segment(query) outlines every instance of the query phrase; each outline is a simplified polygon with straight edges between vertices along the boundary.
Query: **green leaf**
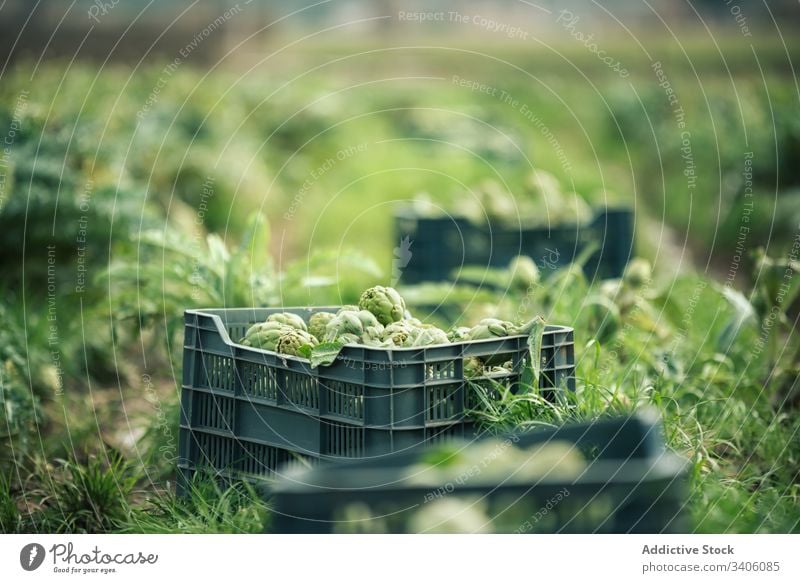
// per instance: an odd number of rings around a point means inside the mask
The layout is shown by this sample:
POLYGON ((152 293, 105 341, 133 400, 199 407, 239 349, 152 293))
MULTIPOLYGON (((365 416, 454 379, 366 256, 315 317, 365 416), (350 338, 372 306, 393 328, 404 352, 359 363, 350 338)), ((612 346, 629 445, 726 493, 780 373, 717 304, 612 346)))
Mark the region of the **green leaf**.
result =
POLYGON ((755 311, 752 305, 744 295, 731 287, 723 287, 721 292, 723 296, 734 310, 736 319, 742 322, 755 317, 755 311))
POLYGON ((338 355, 345 344, 341 342, 326 342, 313 347, 310 352, 308 357, 311 363, 312 368, 322 365, 330 365, 335 361, 338 355))
POLYGON ((209 256, 209 265, 217 275, 221 276, 225 273, 225 268, 230 259, 230 255, 226 247, 224 242, 220 236, 216 234, 211 234, 206 237, 209 256))
POLYGON ((589 260, 596 252, 600 250, 601 246, 600 242, 595 239, 589 239, 577 257, 573 260, 573 264, 580 266, 583 270, 589 260))
POLYGON ((530 330, 527 341, 530 357, 530 364, 523 373, 523 377, 529 374, 530 380, 530 385, 534 387, 538 387, 541 373, 541 356, 543 335, 546 325, 545 320, 538 316, 530 323, 530 330))
POLYGON ((728 287, 724 287, 721 291, 723 296, 734 310, 734 313, 726 324, 716 341, 716 351, 726 354, 730 351, 741 331, 747 322, 756 322, 756 313, 754 308, 744 295, 732 288, 728 287))

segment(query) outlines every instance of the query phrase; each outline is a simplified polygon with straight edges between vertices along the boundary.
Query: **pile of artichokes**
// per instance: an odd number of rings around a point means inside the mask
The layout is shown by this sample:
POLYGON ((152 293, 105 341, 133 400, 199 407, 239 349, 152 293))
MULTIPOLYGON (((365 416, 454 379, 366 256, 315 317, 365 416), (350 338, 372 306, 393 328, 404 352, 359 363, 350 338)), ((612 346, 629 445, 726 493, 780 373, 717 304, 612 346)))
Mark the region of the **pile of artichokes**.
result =
MULTIPOLYGON (((535 324, 543 321, 539 317, 521 326, 506 321, 490 318, 484 319, 472 327, 456 327, 447 332, 430 324, 426 324, 411 316, 403 299, 397 291, 391 287, 375 286, 363 292, 357 306, 344 306, 335 313, 327 312, 314 312, 306 322, 299 316, 288 312, 271 314, 265 322, 258 323, 250 327, 241 341, 243 345, 293 356, 306 356, 314 347, 324 343, 355 344, 381 348, 420 347, 468 341, 485 340, 514 335, 529 334, 535 324)), ((476 371, 483 366, 476 363, 476 371)))
POLYGON ((301 317, 291 313, 285 312, 270 315, 265 322, 255 324, 249 328, 241 341, 243 345, 295 356, 303 356, 302 347, 307 346, 313 347, 319 343, 316 337, 309 333, 305 322, 301 317))
POLYGON ((525 224, 573 222, 582 223, 589 221, 593 215, 593 211, 582 196, 565 188, 553 174, 536 168, 529 175, 519 189, 512 194, 506 187, 495 180, 487 179, 470 188, 468 192, 459 194, 458 199, 440 206, 433 203, 427 193, 419 193, 411 206, 416 214, 424 217, 439 216, 443 214, 443 207, 450 207, 453 212, 478 224, 484 223, 487 219, 491 222, 503 222, 514 224, 520 221, 525 224))

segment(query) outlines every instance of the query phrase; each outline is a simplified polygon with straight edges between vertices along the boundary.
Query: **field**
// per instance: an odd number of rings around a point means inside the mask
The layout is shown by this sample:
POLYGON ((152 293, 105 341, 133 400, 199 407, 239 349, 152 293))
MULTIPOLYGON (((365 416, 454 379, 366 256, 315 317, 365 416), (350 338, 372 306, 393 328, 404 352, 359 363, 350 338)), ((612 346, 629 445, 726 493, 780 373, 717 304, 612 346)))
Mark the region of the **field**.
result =
POLYGON ((185 501, 174 496, 183 310, 192 307, 286 306, 352 304, 369 285, 392 283, 397 247, 391 212, 424 192, 433 204, 454 210, 482 192, 508 192, 517 204, 527 197, 548 221, 560 211, 543 205, 529 181, 533 168, 546 170, 591 205, 624 204, 636 209, 637 254, 654 267, 621 294, 607 282, 593 280, 571 265, 530 287, 475 291, 455 285, 398 288, 421 314, 430 303, 451 303, 469 324, 489 315, 510 318, 543 314, 548 322, 575 326, 578 388, 566 403, 553 405, 535 391, 507 397, 477 414, 491 430, 559 423, 654 407, 663 415, 669 445, 691 461, 691 495, 686 503, 696 532, 796 532, 800 530, 800 342, 796 336, 800 232, 800 114, 797 86, 789 66, 796 47, 766 40, 752 53, 731 38, 717 44, 676 47, 666 41, 649 49, 652 59, 629 59, 626 78, 607 68, 580 45, 523 52, 515 45, 492 47, 491 56, 467 46, 395 48, 307 45, 282 58, 282 68, 236 63, 202 72, 188 64, 96 67, 72 62, 17 63, 0 82, 0 130, 5 141, 0 160, 0 315, 0 532, 262 532, 271 510, 252 488, 222 489, 200 482, 185 501))

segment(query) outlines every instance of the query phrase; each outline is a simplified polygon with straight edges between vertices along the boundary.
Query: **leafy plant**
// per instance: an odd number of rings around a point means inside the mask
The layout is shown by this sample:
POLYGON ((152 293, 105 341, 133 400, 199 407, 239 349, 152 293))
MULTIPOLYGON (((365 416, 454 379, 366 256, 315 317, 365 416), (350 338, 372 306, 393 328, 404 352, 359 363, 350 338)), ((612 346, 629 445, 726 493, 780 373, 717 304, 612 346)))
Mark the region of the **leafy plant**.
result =
POLYGON ((261 214, 251 216, 249 226, 238 245, 229 250, 220 236, 209 233, 202 242, 174 231, 147 231, 138 238, 141 254, 117 262, 100 276, 119 292, 113 298, 113 313, 117 321, 138 320, 140 329, 147 329, 164 322, 168 337, 172 339, 182 325, 183 310, 193 307, 229 307, 333 304, 357 298, 356 282, 380 277, 380 271, 371 259, 356 251, 333 252, 325 249, 315 252, 305 260, 292 262, 279 269, 268 254, 269 225, 261 214), (347 269, 347 284, 343 286, 335 271, 337 267, 347 269), (349 290, 349 295, 340 298, 340 292, 349 290))

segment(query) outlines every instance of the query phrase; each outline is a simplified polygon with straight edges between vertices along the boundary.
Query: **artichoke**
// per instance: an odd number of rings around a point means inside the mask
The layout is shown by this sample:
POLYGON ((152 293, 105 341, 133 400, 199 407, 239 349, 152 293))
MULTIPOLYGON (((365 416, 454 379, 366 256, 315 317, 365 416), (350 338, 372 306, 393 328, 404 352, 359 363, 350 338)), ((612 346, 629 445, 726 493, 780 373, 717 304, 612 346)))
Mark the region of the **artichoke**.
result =
POLYGON ((384 327, 371 312, 364 310, 357 311, 357 316, 362 325, 363 333, 369 337, 375 339, 380 339, 382 336, 384 331, 384 327))
POLYGON ((283 329, 274 330, 257 333, 245 340, 245 345, 251 347, 258 348, 275 352, 278 340, 282 334, 288 330, 293 330, 293 328, 287 327, 283 329))
POLYGON ((588 311, 588 323, 590 330, 594 331, 595 338, 602 344, 606 343, 612 340, 618 331, 620 324, 620 312, 618 307, 606 297, 596 295, 588 299, 586 303, 586 307, 588 311))
POLYGON ((340 342, 344 344, 361 344, 361 337, 355 334, 349 333, 343 333, 336 338, 336 341, 340 342))
MULTIPOLYGON (((384 327, 376 321, 372 324, 368 325, 362 320, 362 324, 364 324, 364 331, 361 336, 363 344, 376 347, 391 345, 391 343, 385 342, 383 338, 384 332, 384 327)), ((364 311, 363 313, 369 314, 370 317, 374 318, 371 313, 364 311)))
POLYGON ((440 329, 434 326, 421 324, 418 326, 405 321, 390 324, 385 328, 383 337, 384 345, 403 347, 419 347, 440 344, 445 344, 450 342, 447 333, 440 329))
MULTIPOLYGON (((505 337, 511 335, 529 335, 537 329, 543 330, 545 322, 541 316, 536 316, 528 322, 519 326, 515 325, 511 322, 490 318, 482 319, 470 332, 470 338, 473 340, 484 340, 505 337)), ((507 355, 494 353, 494 354, 481 356, 480 359, 484 366, 494 366, 503 364, 507 359, 507 355)))
POLYGON ((650 264, 646 259, 640 258, 634 258, 627 266, 623 275, 623 283, 632 289, 637 290, 642 288, 651 280, 652 274, 652 269, 650 264))
POLYGON ((366 332, 361 335, 361 342, 366 345, 373 346, 388 346, 392 343, 385 342, 381 334, 371 334, 366 332))
POLYGON ((302 331, 307 331, 306 323, 301 316, 287 312, 271 314, 267 319, 267 322, 277 322, 302 331))
POLYGON ((442 212, 441 208, 432 201, 430 195, 426 192, 420 192, 415 195, 411 205, 411 207, 416 215, 423 217, 433 217, 440 216, 442 212))
POLYGON ((371 312, 381 324, 385 326, 403 319, 405 315, 406 309, 405 302, 396 290, 390 287, 379 286, 375 286, 364 291, 359 300, 359 308, 371 312))
POLYGON ((442 498, 427 505, 421 506, 411 517, 409 521, 408 532, 413 533, 456 534, 460 533, 485 534, 493 532, 492 523, 487 508, 487 504, 484 500, 454 497, 456 498, 442 498))
POLYGON ((288 330, 295 329, 279 322, 263 322, 253 325, 247 332, 245 337, 241 342, 243 345, 266 350, 275 351, 279 337, 288 330))
POLYGON ((267 321, 254 324, 246 331, 244 339, 247 339, 257 333, 282 328, 284 324, 277 322, 265 322, 267 321))
POLYGON ((293 328, 288 327, 279 337, 276 346, 276 352, 283 354, 295 356, 304 356, 300 350, 306 346, 315 346, 319 343, 316 338, 307 332, 293 328))
POLYGON ((483 340, 507 336, 516 333, 516 328, 513 323, 492 318, 487 318, 482 320, 469 331, 469 338, 472 340, 483 340))
POLYGON ((603 282, 600 287, 600 295, 612 301, 619 309, 623 313, 627 313, 637 302, 637 297, 635 292, 629 287, 625 285, 622 280, 617 279, 615 280, 608 280, 603 282))
POLYGON ((591 207, 582 196, 575 192, 570 192, 563 195, 564 205, 564 219, 581 224, 585 224, 592 220, 593 212, 591 207))
POLYGON ((511 221, 518 217, 518 210, 514 198, 501 184, 494 180, 489 179, 482 182, 477 188, 477 192, 486 214, 490 220, 498 220, 511 221))
POLYGON ((335 315, 329 312, 316 312, 310 316, 308 323, 308 331, 320 341, 324 340, 327 324, 334 319, 335 315))
POLYGON ((543 206, 545 211, 551 220, 558 221, 565 218, 565 202, 558 179, 550 173, 540 170, 534 170, 528 178, 527 183, 528 190, 536 201, 543 206))
POLYGON ((337 316, 343 312, 355 312, 359 311, 359 307, 355 305, 342 305, 336 313, 337 316))
POLYGON ((530 289, 538 284, 540 279, 539 269, 536 264, 530 257, 524 256, 518 256, 513 259, 509 265, 508 270, 510 274, 510 279, 509 283, 511 288, 524 292, 530 289))
POLYGON ((457 327, 450 330, 447 335, 449 340, 452 342, 459 342, 469 340, 470 328, 461 326, 463 327, 457 327))
POLYGON ((424 326, 415 328, 412 334, 413 339, 411 345, 411 346, 415 347, 449 343, 449 339, 446 333, 440 329, 434 326, 424 326))
POLYGON ((384 332, 382 338, 384 341, 389 342, 395 346, 408 346, 413 340, 416 328, 414 325, 407 321, 401 321, 399 322, 391 323, 384 328, 384 332))
POLYGON ((510 334, 523 335, 530 335, 533 330, 544 326, 545 322, 544 318, 540 315, 538 315, 533 318, 527 322, 519 326, 514 326, 509 330, 510 334))
POLYGON ((484 375, 484 366, 480 359, 476 357, 469 357, 464 359, 463 364, 463 373, 466 378, 470 378, 484 375))
POLYGON ((390 348, 394 346, 392 342, 383 340, 379 337, 371 337, 365 334, 360 338, 362 344, 366 346, 374 347, 379 348, 390 348))
POLYGON ((330 342, 335 341, 341 336, 345 334, 351 334, 360 337, 364 331, 363 323, 359 316, 359 312, 355 311, 340 311, 335 317, 330 320, 326 326, 325 335, 325 341, 330 342))

